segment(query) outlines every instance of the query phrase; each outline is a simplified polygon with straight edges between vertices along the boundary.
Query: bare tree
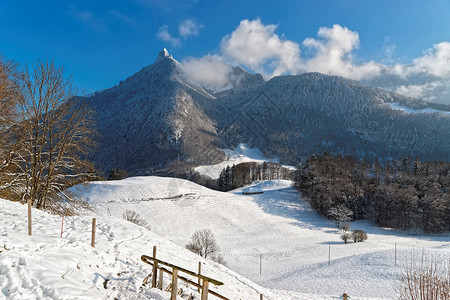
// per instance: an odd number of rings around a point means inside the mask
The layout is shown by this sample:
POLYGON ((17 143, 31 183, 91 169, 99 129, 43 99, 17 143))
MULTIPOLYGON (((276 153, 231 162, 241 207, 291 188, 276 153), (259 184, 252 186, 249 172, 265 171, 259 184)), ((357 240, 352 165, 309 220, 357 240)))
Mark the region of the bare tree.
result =
POLYGON ((349 240, 350 240, 352 236, 351 233, 344 231, 342 231, 340 237, 344 242, 346 244, 347 244, 349 240))
POLYGON ((4 129, 11 125, 16 115, 17 104, 19 99, 19 91, 18 86, 16 81, 17 77, 17 64, 14 63, 5 59, 0 56, 0 130, 4 129))
POLYGON ((214 235, 210 229, 202 229, 204 230, 199 230, 195 232, 192 236, 191 241, 185 247, 191 251, 205 258, 209 258, 221 264, 225 264, 223 257, 219 254, 220 249, 217 244, 214 235))
POLYGON ((0 57, 0 175, 7 162, 8 145, 7 132, 11 127, 17 114, 17 110, 19 98, 19 91, 17 83, 15 79, 17 79, 17 65, 7 60, 0 57))
POLYGON ((353 211, 343 204, 339 204, 330 208, 328 212, 328 217, 334 220, 335 220, 337 227, 340 227, 340 223, 346 221, 350 221, 352 216, 354 215, 353 211))
POLYGON ((94 147, 93 137, 95 133, 93 128, 93 114, 84 98, 76 97, 78 91, 74 88, 71 77, 65 79, 64 68, 56 66, 53 60, 47 59, 38 59, 29 67, 25 67, 21 73, 19 81, 20 87, 20 105, 19 109, 20 119, 10 131, 11 150, 7 160, 7 172, 1 186, 14 192, 20 200, 38 208, 44 208, 56 212, 68 214, 75 204, 82 204, 65 190, 69 187, 78 183, 93 175, 93 165, 86 160, 88 152, 94 147))
POLYGON ((351 238, 352 237, 350 231, 349 233, 350 227, 350 223, 344 223, 341 228, 342 229, 340 237, 344 242, 346 245, 351 238))

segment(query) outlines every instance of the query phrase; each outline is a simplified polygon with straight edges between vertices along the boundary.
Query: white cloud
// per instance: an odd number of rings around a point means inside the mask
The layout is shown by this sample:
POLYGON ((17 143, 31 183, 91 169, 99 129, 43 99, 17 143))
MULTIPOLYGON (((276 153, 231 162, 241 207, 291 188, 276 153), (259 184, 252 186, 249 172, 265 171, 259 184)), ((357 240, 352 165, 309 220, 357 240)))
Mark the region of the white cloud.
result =
POLYGON ((394 57, 396 52, 397 47, 395 41, 392 37, 386 37, 384 40, 384 44, 382 48, 383 52, 385 57, 383 58, 382 63, 393 64, 395 61, 394 57))
POLYGON ((427 101, 432 101, 436 100, 436 95, 440 95, 448 97, 449 91, 448 84, 450 83, 439 80, 422 84, 413 84, 401 85, 395 88, 395 92, 403 95, 415 98, 420 98, 427 101))
POLYGON ((110 14, 114 16, 115 18, 124 23, 134 27, 138 27, 139 26, 137 22, 132 18, 127 15, 116 10, 110 10, 110 14))
POLYGON ((395 92, 406 96, 416 98, 420 98, 424 96, 424 92, 428 89, 430 89, 430 88, 428 84, 424 85, 402 85, 396 88, 395 92))
POLYGON ((223 61, 221 57, 212 55, 208 55, 201 58, 187 58, 182 61, 183 70, 185 75, 189 80, 207 87, 218 91, 226 88, 229 83, 230 85, 230 78, 232 71, 232 67, 223 61))
POLYGON ((85 25, 99 32, 103 32, 106 31, 106 27, 103 21, 99 18, 92 12, 90 11, 77 8, 75 5, 71 4, 69 7, 69 12, 71 16, 79 21, 85 25))
MULTIPOLYGON (((316 38, 307 38, 300 44, 281 37, 276 33, 277 26, 272 24, 264 25, 259 19, 254 20, 242 20, 237 28, 229 35, 222 38, 219 55, 209 55, 202 58, 190 58, 183 61, 183 65, 193 81, 207 85, 223 87, 233 83, 231 69, 225 63, 242 65, 255 72, 261 73, 269 78, 281 74, 298 74, 306 72, 318 72, 333 75, 337 75, 356 80, 362 80, 377 86, 387 88, 408 96, 449 103, 450 87, 450 42, 444 42, 436 44, 425 52, 422 56, 415 59, 408 65, 395 63, 395 55, 397 47, 393 38, 385 38, 382 50, 385 56, 380 63, 372 61, 361 63, 355 63, 354 51, 359 47, 360 42, 358 33, 338 24, 334 24, 331 28, 321 27, 318 31, 316 38), (301 46, 308 53, 308 57, 301 58, 301 46)), ((194 31, 190 31, 189 26, 182 30, 180 25, 179 31, 181 36, 188 36, 194 31)))
POLYGON ((160 27, 157 34, 157 37, 163 41, 167 42, 174 47, 177 47, 181 45, 181 43, 179 39, 174 37, 170 34, 168 30, 168 26, 164 25, 160 27))
POLYGON ((254 70, 263 73, 268 73, 273 76, 285 73, 297 73, 300 65, 300 50, 297 43, 286 40, 282 40, 275 32, 277 25, 263 25, 259 19, 251 21, 247 20, 242 20, 239 26, 230 36, 226 36, 222 39, 221 46, 222 54, 227 58, 249 67, 254 70))
POLYGON ((380 72, 380 65, 372 61, 359 65, 354 65, 352 52, 359 46, 359 36, 357 32, 352 31, 345 27, 336 24, 331 28, 321 27, 318 32, 319 39, 308 38, 303 41, 302 45, 315 50, 315 55, 303 64, 302 69, 305 72, 317 72, 336 75, 358 80, 374 76, 380 72))
POLYGON ((407 73, 419 73, 421 72, 438 77, 450 77, 450 42, 440 42, 442 43, 435 44, 432 49, 428 49, 422 57, 417 58, 413 60, 413 65, 407 68, 407 73))
POLYGON ((186 19, 180 23, 178 28, 180 36, 184 38, 185 39, 191 36, 198 36, 199 32, 204 26, 195 20, 191 19, 186 19))

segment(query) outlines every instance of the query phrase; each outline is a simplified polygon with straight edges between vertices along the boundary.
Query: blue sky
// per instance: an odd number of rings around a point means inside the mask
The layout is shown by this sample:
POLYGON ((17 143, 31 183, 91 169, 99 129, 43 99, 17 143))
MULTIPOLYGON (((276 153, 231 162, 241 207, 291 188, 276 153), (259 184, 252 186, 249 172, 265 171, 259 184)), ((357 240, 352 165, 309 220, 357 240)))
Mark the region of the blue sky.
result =
POLYGON ((58 64, 64 65, 68 73, 73 75, 76 84, 88 92, 108 88, 152 63, 161 49, 166 48, 178 60, 192 66, 205 66, 205 62, 218 61, 243 65, 249 71, 262 73, 267 77, 281 74, 317 71, 359 79, 367 77, 370 72, 378 72, 385 66, 398 67, 395 72, 404 74, 408 65, 413 65, 408 74, 416 70, 436 76, 447 76, 450 71, 448 59, 450 36, 450 0, 430 0, 426 1, 382 0, 373 1, 361 0, 304 0, 256 1, 218 0, 214 1, 196 0, 112 0, 106 1, 64 0, 0 0, 0 50, 4 56, 22 63, 44 55, 53 56, 58 64), (257 49, 249 49, 248 41, 256 41, 257 49), (424 66, 434 64, 438 67, 438 72, 424 66))

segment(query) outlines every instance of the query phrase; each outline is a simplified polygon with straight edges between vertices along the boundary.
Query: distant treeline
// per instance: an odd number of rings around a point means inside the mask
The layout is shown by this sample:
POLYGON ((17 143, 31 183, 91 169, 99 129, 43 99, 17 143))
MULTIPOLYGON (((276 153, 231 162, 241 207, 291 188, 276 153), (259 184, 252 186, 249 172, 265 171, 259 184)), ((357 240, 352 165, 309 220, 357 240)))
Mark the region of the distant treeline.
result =
POLYGON ((222 170, 220 176, 216 179, 200 174, 194 170, 194 166, 185 162, 174 162, 167 165, 163 172, 155 173, 151 175, 174 177, 186 179, 211 189, 223 191, 227 191, 244 186, 258 180, 272 180, 279 179, 292 180, 294 171, 279 164, 275 163, 262 163, 252 162, 242 163, 224 168, 222 170))
POLYGON ((379 226, 406 230, 411 229, 418 229, 428 233, 442 233, 450 230, 450 163, 444 162, 423 162, 409 158, 404 158, 397 161, 389 162, 382 164, 356 160, 352 157, 345 157, 325 154, 321 156, 314 156, 301 164, 294 174, 294 185, 303 195, 309 199, 313 208, 323 215, 329 217, 333 207, 344 205, 353 212, 352 219, 367 219, 373 221, 379 226))
POLYGON ((241 163, 230 167, 228 166, 222 170, 217 183, 218 185, 218 189, 222 191, 227 191, 241 187, 242 187, 254 181, 263 180, 269 180, 282 179, 291 180, 292 178, 293 170, 287 168, 275 163, 263 163, 250 162, 246 163, 241 163))

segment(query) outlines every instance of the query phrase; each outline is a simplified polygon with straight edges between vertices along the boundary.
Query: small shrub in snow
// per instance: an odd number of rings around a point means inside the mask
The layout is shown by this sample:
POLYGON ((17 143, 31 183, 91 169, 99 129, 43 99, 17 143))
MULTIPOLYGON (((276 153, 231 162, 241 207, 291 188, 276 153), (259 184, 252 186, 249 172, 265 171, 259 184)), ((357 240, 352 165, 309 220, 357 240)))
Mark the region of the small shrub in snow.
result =
POLYGON ((126 210, 123 214, 123 218, 128 221, 137 225, 140 226, 148 228, 148 224, 139 214, 134 211, 128 210, 126 210))
POLYGON ((365 231, 361 230, 354 230, 351 235, 355 243, 360 242, 364 242, 367 238, 367 233, 365 231))

